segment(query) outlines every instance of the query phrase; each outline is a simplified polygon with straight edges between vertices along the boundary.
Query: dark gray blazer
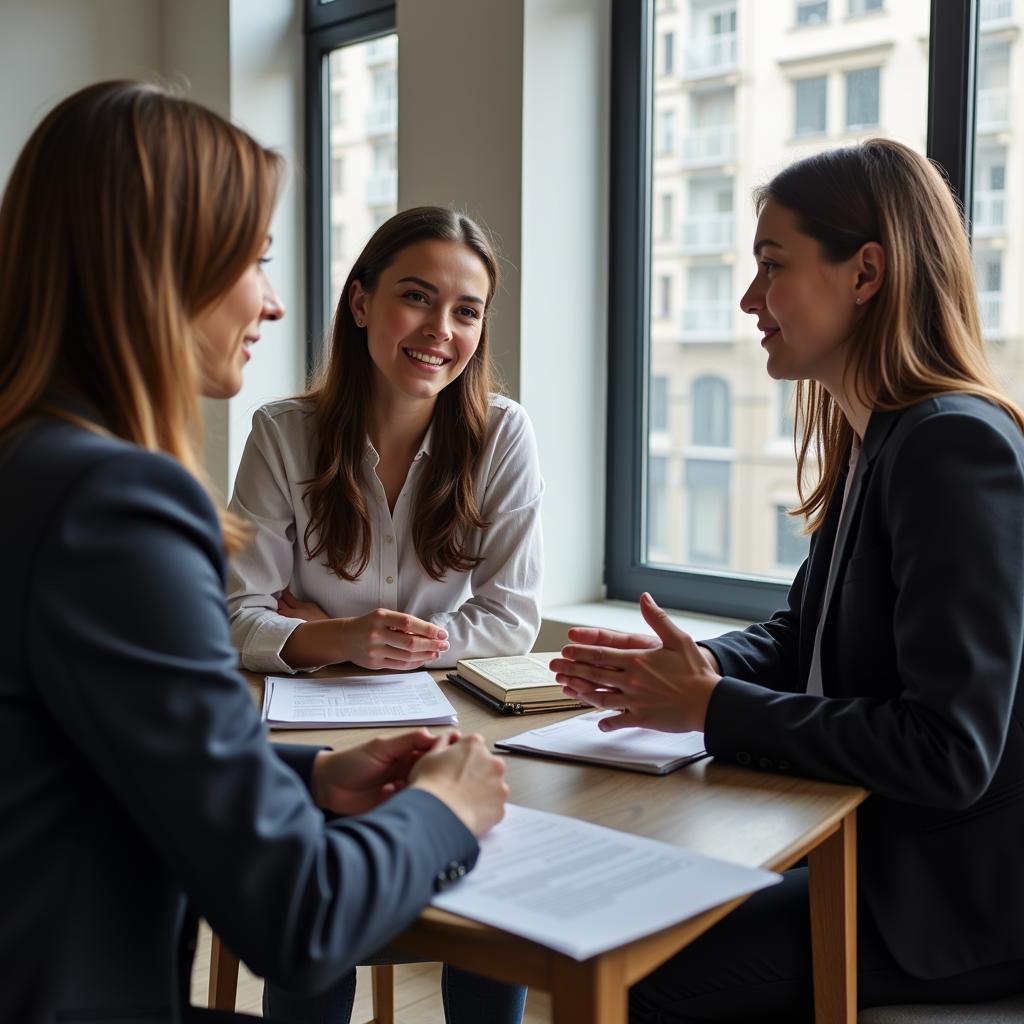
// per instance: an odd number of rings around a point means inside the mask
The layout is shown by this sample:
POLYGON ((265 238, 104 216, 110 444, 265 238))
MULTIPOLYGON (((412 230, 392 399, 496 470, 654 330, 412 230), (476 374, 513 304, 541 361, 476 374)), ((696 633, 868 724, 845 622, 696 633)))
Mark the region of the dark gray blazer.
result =
POLYGON ((835 551, 838 572, 826 614, 821 654, 824 697, 805 694, 812 648, 841 506, 841 487, 790 590, 788 606, 769 621, 704 644, 718 657, 725 677, 710 700, 706 731, 708 751, 748 766, 864 785, 875 793, 859 812, 859 887, 895 958, 910 974, 929 979, 1024 957, 1024 698, 1020 684, 1024 646, 1024 441, 1012 419, 991 404, 967 395, 928 400, 898 413, 873 413, 848 498, 849 510, 835 551))
POLYGON ((39 422, 0 443, 0 540, 3 569, 0 611, 0 1020, 25 1024, 73 1020, 165 1022, 184 1017, 195 929, 185 900, 255 972, 288 987, 322 989, 413 920, 432 895, 436 878, 454 863, 471 866, 477 854, 476 840, 445 805, 423 791, 406 790, 369 815, 326 823, 306 788, 313 754, 309 748, 273 749, 268 743, 230 642, 224 596, 225 570, 218 519, 204 491, 177 462, 63 423, 39 422))

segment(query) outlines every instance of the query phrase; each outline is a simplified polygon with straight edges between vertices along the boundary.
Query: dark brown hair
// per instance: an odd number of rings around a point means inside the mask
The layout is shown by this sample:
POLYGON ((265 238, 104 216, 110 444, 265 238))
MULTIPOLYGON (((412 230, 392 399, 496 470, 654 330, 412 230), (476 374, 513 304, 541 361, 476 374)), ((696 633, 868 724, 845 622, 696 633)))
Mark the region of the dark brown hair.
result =
MULTIPOLYGON (((17 159, 0 208, 0 434, 38 412, 74 418, 45 404, 55 389, 75 397, 100 414, 110 433, 151 450, 167 452, 205 483, 196 448, 200 433, 198 347, 192 324, 198 314, 222 296, 259 254, 265 239, 281 173, 281 159, 211 111, 149 84, 114 80, 89 86, 64 100, 38 126, 17 159)), ((234 552, 244 539, 244 529, 234 517, 221 512, 227 548, 234 552)))
MULTIPOLYGON (((873 139, 857 145, 823 152, 791 165, 754 193, 758 214, 769 199, 795 214, 800 231, 819 242, 824 259, 835 264, 850 259, 868 241, 880 244, 886 255, 885 277, 846 344, 851 348, 846 367, 859 399, 872 409, 896 411, 942 393, 972 393, 1001 407, 1024 429, 1024 414, 999 388, 989 363, 982 336, 970 250, 960 211, 944 178, 929 160, 902 144, 886 139, 873 139)), ((820 526, 848 459, 854 431, 831 395, 820 383, 805 380, 797 383, 798 485, 801 501, 793 513, 804 516, 811 531, 820 526), (804 484, 807 472, 816 461, 820 473, 808 494, 804 484)))
POLYGON ((492 383, 488 351, 488 312, 498 284, 498 266, 493 247, 483 230, 464 213, 428 206, 401 211, 378 228, 358 257, 344 285, 334 319, 328 358, 306 396, 315 403, 315 447, 314 474, 305 493, 310 506, 310 519, 303 537, 307 558, 323 556, 328 567, 342 579, 356 580, 368 566, 371 548, 371 522, 360 482, 372 389, 372 368, 366 329, 358 326, 350 309, 350 291, 357 280, 368 294, 374 290, 381 274, 405 248, 427 239, 463 243, 479 257, 488 273, 489 287, 478 347, 462 373, 439 393, 433 415, 431 456, 415 497, 412 539, 421 564, 432 578, 442 580, 446 571, 467 572, 480 562, 465 546, 469 531, 486 527, 477 502, 473 476, 486 439, 489 399, 492 383))

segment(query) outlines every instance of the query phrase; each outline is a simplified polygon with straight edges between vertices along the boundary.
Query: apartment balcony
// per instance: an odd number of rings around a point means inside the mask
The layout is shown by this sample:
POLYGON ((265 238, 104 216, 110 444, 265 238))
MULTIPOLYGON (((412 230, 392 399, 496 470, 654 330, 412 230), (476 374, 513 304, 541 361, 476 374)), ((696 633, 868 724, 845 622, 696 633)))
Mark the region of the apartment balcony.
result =
POLYGON ((979 17, 980 27, 983 31, 990 28, 999 27, 1004 23, 1012 21, 1013 17, 1013 0, 981 0, 979 17))
POLYGON ((979 190, 974 193, 973 206, 973 236, 988 236, 1005 234, 1007 220, 1006 215, 1007 193, 1003 191, 979 190))
POLYGON ((978 89, 977 98, 977 133, 993 133, 1007 130, 1010 125, 1010 104, 1011 94, 1009 89, 1005 88, 978 89))
POLYGON ((386 103, 376 103, 371 106, 366 115, 366 134, 371 137, 396 134, 398 125, 397 104, 393 102, 386 103))
POLYGON ((737 70, 737 33, 728 33, 693 40, 685 47, 683 55, 683 76, 687 78, 704 77, 726 73, 737 70))
POLYGON ((392 170, 371 174, 366 180, 366 199, 367 205, 372 207, 385 206, 394 206, 397 200, 397 172, 392 170))
POLYGON ((731 162, 735 159, 736 139, 736 131, 732 125, 714 125, 707 127, 688 130, 682 139, 681 163, 686 168, 715 166, 731 162))
POLYGON ((733 248, 735 237, 734 217, 732 213, 716 213, 688 215, 683 221, 682 240, 682 248, 686 253, 707 252, 720 252, 733 248))
POLYGON ((683 312, 681 340, 686 343, 717 343, 733 340, 733 305, 732 301, 708 300, 688 302, 683 312))
POLYGON ((1001 340, 1003 336, 1002 325, 1002 292, 979 292, 977 296, 983 335, 988 340, 1001 340))
POLYGON ((398 49, 398 42, 397 35, 393 34, 375 39, 365 44, 364 54, 367 66, 373 67, 388 64, 392 64, 397 61, 398 49))

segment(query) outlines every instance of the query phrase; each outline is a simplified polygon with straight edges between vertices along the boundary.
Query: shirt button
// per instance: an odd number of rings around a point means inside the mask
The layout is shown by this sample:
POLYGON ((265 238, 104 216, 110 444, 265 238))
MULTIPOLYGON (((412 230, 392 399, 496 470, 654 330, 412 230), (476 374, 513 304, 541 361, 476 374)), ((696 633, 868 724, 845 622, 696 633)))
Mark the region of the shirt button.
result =
POLYGON ((392 535, 387 535, 385 538, 386 543, 392 544, 394 539, 392 535))
POLYGON ((394 581, 393 576, 387 576, 386 579, 386 583, 391 585, 394 581))
POLYGON ((760 768, 767 770, 771 769, 773 767, 773 763, 770 759, 765 757, 761 757, 758 762, 760 768))
POLYGON ((749 752, 741 751, 736 754, 736 759, 739 764, 743 766, 746 766, 750 764, 752 759, 749 752))

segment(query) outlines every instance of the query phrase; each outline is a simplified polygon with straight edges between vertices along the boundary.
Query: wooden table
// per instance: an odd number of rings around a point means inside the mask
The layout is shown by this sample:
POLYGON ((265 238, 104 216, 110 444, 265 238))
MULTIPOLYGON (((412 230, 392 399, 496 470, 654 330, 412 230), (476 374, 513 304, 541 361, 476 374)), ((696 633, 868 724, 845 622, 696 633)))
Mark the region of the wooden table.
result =
MULTIPOLYGON (((868 794, 862 789, 749 770, 706 759, 663 777, 510 754, 505 758, 512 802, 573 817, 674 844, 740 864, 781 871, 807 856, 809 868, 816 1024, 856 1024, 856 809, 868 794)), ((550 992, 555 1024, 626 1024, 628 987, 687 945, 744 900, 736 900, 652 935, 580 962, 525 939, 430 908, 392 944, 399 950, 505 981, 533 986, 550 992)), ((459 727, 464 733, 479 732, 490 742, 560 719, 567 713, 500 717, 443 680, 442 686, 459 715, 459 727)), ((274 732, 274 739, 344 748, 391 729, 274 732)), ((263 682, 250 676, 256 696, 263 682)), ((344 675, 336 668, 320 675, 344 675)))

